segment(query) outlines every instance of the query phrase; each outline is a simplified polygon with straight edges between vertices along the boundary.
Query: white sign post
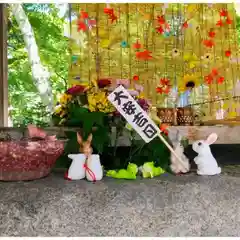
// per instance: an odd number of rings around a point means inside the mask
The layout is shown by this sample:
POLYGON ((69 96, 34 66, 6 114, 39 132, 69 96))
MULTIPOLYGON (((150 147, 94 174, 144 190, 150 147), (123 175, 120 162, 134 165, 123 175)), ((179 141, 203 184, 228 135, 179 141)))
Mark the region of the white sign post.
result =
POLYGON ((142 138, 146 143, 148 143, 156 137, 158 136, 162 141, 175 156, 183 166, 185 168, 186 168, 185 164, 181 159, 175 152, 171 146, 164 138, 161 134, 160 130, 147 114, 133 98, 123 86, 122 85, 118 87, 108 96, 108 99, 115 107, 126 120, 135 130, 142 138))

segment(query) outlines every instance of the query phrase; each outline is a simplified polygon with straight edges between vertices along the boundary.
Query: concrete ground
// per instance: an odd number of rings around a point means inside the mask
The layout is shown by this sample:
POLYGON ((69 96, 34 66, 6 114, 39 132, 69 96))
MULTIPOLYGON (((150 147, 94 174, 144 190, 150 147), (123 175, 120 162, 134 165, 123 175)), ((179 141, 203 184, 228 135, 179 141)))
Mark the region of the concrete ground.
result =
POLYGON ((71 182, 63 180, 62 174, 55 173, 45 179, 28 182, 0 183, 0 236, 150 236, 236 236, 240 236, 240 177, 223 174, 222 176, 202 177, 193 174, 177 177, 168 175, 153 179, 140 179, 133 181, 118 180, 106 178, 102 181, 95 184, 83 180, 71 182))

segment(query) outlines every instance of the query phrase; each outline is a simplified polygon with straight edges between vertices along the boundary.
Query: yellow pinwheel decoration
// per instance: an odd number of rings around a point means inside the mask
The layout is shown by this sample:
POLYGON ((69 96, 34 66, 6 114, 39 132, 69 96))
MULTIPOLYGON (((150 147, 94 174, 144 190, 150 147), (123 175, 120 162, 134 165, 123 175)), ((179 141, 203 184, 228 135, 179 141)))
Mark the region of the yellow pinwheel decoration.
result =
POLYGON ((186 53, 186 55, 185 53, 183 57, 184 61, 184 62, 188 64, 190 69, 192 69, 196 67, 198 63, 199 60, 198 59, 196 55, 191 53, 186 53))

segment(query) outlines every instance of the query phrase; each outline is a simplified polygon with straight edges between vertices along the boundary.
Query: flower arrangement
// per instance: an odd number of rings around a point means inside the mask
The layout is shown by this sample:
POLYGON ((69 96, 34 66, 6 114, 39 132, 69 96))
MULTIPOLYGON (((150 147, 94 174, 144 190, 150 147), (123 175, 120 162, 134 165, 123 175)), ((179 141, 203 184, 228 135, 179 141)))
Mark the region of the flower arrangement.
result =
MULTIPOLYGON (((149 116, 154 120, 152 112, 151 104, 144 96, 143 91, 143 87, 134 81, 131 85, 129 79, 114 79, 106 78, 96 81, 92 81, 88 84, 75 85, 70 88, 64 93, 60 97, 53 114, 53 122, 57 125, 80 128, 85 139, 91 132, 93 135, 92 145, 95 152, 101 155, 102 163, 105 169, 109 169, 125 168, 130 160, 139 166, 144 164, 147 161, 157 161, 157 165, 166 169, 169 165, 169 151, 164 148, 162 143, 158 138, 147 144, 142 140, 136 137, 136 132, 128 126, 126 121, 106 97, 119 85, 123 85, 138 103, 144 111, 148 112, 149 116), (124 136, 124 132, 128 132, 131 144, 129 154, 127 149, 122 150, 118 145, 118 137, 124 136), (114 126, 116 130, 115 134, 112 133, 114 126)), ((69 153, 79 153, 79 147, 76 140, 76 133, 70 128, 65 133, 68 138, 68 141, 65 147, 65 156, 69 153)), ((66 162, 66 157, 62 159, 66 162)))
MULTIPOLYGON (((107 98, 108 94, 116 87, 119 85, 123 85, 124 87, 128 89, 129 93, 136 99, 143 110, 148 111, 150 106, 150 102, 143 97, 143 88, 141 85, 137 84, 134 85, 134 89, 130 87, 130 83, 128 79, 118 79, 114 82, 111 78, 101 79, 97 81, 93 81, 87 85, 76 85, 70 88, 64 93, 60 97, 53 114, 53 118, 56 120, 55 123, 57 125, 68 125, 70 119, 71 122, 72 112, 74 116, 76 114, 71 111, 77 108, 83 108, 87 113, 96 112, 107 114, 110 115, 115 114, 117 110, 115 108, 107 98)), ((75 126, 79 126, 78 122, 75 126)))

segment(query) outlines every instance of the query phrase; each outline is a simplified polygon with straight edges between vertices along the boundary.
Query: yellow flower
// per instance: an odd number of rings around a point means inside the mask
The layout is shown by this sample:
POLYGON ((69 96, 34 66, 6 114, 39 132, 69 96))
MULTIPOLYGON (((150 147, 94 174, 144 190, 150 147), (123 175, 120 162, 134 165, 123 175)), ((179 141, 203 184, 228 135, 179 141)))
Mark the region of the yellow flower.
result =
POLYGON ((185 75, 184 75, 183 79, 181 79, 178 85, 178 90, 179 92, 183 92, 190 89, 190 90, 194 88, 199 86, 200 84, 198 80, 198 76, 191 74, 192 75, 187 74, 185 75))
POLYGON ((94 106, 90 104, 89 105, 88 107, 89 111, 93 112, 97 110, 96 109, 95 106, 94 106))
POLYGON ((54 110, 54 113, 58 115, 59 114, 60 114, 62 110, 62 106, 61 105, 57 105, 54 110))
POLYGON ((87 96, 88 100, 88 107, 89 111, 93 112, 94 111, 98 111, 106 113, 109 113, 114 111, 114 108, 112 104, 108 101, 106 92, 99 90, 92 93, 88 92, 87 96))
POLYGON ((72 99, 72 95, 71 95, 64 93, 60 98, 59 102, 60 102, 61 105, 65 105, 72 99))

